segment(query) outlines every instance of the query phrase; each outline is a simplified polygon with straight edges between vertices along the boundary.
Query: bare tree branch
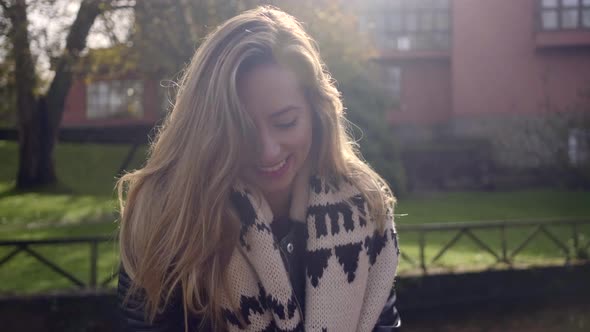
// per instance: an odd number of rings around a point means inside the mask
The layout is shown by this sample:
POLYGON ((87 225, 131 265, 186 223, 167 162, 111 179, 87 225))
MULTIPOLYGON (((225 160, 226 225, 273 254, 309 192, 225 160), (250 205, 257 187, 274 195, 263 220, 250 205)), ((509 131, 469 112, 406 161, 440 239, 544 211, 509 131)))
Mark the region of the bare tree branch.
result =
POLYGON ((72 67, 78 59, 81 51, 85 48, 88 34, 96 18, 101 12, 103 7, 109 4, 109 1, 103 0, 83 0, 81 4, 76 17, 69 30, 66 40, 66 45, 63 53, 57 62, 55 75, 52 81, 47 94, 47 106, 52 112, 49 118, 49 128, 53 131, 57 131, 62 117, 66 94, 71 84, 73 74, 72 67))
POLYGON ((9 12, 9 8, 5 1, 4 0, 0 0, 0 5, 7 14, 9 12))
POLYGON ((108 37, 111 42, 111 43, 116 44, 115 45, 120 43, 120 41, 118 37, 115 32, 115 22, 114 22, 112 17, 108 17, 104 12, 101 16, 104 23, 105 32, 104 30, 104 32, 108 37))
POLYGON ((125 9, 133 9, 134 7, 134 5, 116 5, 112 6, 108 6, 110 7, 106 10, 104 11, 111 11, 125 9))

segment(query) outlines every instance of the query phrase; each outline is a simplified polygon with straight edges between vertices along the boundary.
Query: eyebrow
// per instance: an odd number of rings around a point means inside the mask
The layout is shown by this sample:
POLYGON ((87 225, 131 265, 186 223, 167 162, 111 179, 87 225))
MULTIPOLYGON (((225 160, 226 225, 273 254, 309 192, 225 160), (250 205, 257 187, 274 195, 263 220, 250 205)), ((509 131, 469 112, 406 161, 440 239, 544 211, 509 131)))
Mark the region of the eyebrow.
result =
POLYGON ((295 110, 300 108, 300 107, 293 105, 289 105, 274 113, 269 116, 272 118, 277 118, 284 114, 288 113, 290 111, 295 110))

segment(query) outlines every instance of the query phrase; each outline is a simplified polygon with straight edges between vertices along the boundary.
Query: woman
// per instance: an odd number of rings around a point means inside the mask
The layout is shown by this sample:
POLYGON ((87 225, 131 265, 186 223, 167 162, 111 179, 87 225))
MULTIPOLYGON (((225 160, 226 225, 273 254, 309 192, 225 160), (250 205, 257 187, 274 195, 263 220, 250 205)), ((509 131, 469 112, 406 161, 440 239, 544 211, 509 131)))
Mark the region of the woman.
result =
POLYGON ((293 17, 271 7, 262 7, 231 18, 208 37, 197 51, 181 83, 174 108, 154 141, 145 167, 122 177, 118 184, 121 207, 120 245, 122 265, 119 284, 119 296, 128 330, 161 331, 227 330, 232 331, 390 331, 400 322, 394 307, 395 296, 391 293, 399 254, 393 220, 393 197, 382 179, 362 161, 344 127, 343 108, 338 92, 321 61, 315 44, 293 17))

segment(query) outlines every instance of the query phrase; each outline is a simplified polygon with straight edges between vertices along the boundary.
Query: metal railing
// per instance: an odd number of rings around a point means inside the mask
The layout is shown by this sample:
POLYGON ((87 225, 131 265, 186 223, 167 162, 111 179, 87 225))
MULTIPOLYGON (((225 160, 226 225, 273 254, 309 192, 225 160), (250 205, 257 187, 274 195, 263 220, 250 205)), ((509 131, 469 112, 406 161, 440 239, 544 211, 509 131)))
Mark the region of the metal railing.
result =
POLYGON ((418 233, 419 263, 401 250, 400 254, 401 258, 413 266, 421 269, 423 274, 428 274, 428 265, 435 263, 464 236, 470 238, 479 248, 493 256, 497 261, 493 264, 502 263, 512 266, 517 255, 536 238, 544 234, 559 248, 566 265, 577 259, 583 260, 588 258, 588 252, 590 248, 590 241, 584 241, 580 232, 580 225, 590 225, 590 220, 509 220, 474 222, 463 222, 428 224, 412 225, 400 225, 396 227, 400 234, 418 233), (429 262, 425 256, 427 243, 426 234, 448 232, 456 234, 447 242, 443 246, 429 262), (525 228, 534 227, 533 231, 527 236, 509 253, 506 233, 507 229, 525 228), (495 230, 500 230, 500 251, 496 251, 472 231, 477 230, 495 230), (547 226, 571 227, 572 245, 569 246, 558 238, 547 226))
POLYGON ((0 241, 0 248, 7 247, 12 247, 14 248, 0 259, 0 267, 14 258, 19 253, 24 252, 52 270, 81 288, 89 288, 106 287, 116 276, 115 272, 102 281, 98 282, 98 258, 99 254, 98 245, 101 243, 112 243, 115 239, 111 236, 96 236, 94 237, 60 238, 37 240, 18 240, 0 241), (45 256, 32 247, 41 245, 58 246, 68 246, 77 244, 83 244, 88 245, 90 258, 89 266, 90 270, 89 279, 86 283, 61 267, 55 262, 45 256))
MULTIPOLYGON (((512 265, 516 256, 537 237, 544 234, 557 246, 565 259, 565 265, 576 259, 584 260, 588 258, 590 247, 590 242, 581 238, 580 225, 590 225, 590 220, 562 220, 510 221, 465 222, 411 225, 398 225, 397 229, 400 234, 418 233, 419 256, 418 262, 405 253, 402 244, 401 258, 413 266, 421 269, 423 274, 428 274, 428 265, 435 263, 464 236, 469 238, 481 249, 494 257, 497 263, 512 265), (455 232, 455 234, 437 253, 430 261, 426 261, 427 233, 455 232), (509 253, 506 233, 507 229, 521 228, 534 227, 533 231, 521 242, 509 253), (495 250, 473 231, 477 230, 491 230, 494 229, 500 230, 500 251, 495 250), (572 243, 570 247, 561 240, 548 228, 550 226, 571 227, 572 243)), ((117 275, 116 271, 105 279, 99 282, 98 273, 99 243, 113 243, 116 239, 111 236, 97 236, 93 237, 61 238, 57 239, 0 241, 0 248, 11 247, 14 248, 0 259, 0 267, 14 258, 17 254, 24 252, 81 288, 91 288, 106 287, 117 275), (42 245, 57 246, 88 245, 90 261, 89 263, 90 273, 88 281, 81 280, 32 247, 42 245)))

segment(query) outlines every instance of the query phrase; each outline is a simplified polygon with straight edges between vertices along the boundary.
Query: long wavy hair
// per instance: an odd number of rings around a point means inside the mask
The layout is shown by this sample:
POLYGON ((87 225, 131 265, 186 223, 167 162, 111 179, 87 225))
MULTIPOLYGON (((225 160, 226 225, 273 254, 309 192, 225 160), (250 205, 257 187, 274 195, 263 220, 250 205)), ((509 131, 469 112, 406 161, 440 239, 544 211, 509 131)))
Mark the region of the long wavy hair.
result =
POLYGON ((240 222, 228 196, 240 175, 240 166, 244 158, 244 142, 255 140, 253 123, 238 99, 237 82, 244 73, 258 64, 270 62, 285 66, 295 72, 312 110, 314 124, 313 135, 314 167, 313 172, 321 176, 344 177, 355 184, 366 198, 372 217, 382 229, 387 211, 394 204, 394 198, 384 180, 363 161, 348 131, 340 95, 319 54, 317 46, 295 18, 277 9, 265 6, 245 12, 227 21, 210 34, 199 47, 181 79, 174 107, 165 120, 150 147, 149 157, 144 167, 122 176, 117 183, 120 206, 120 252, 122 265, 133 281, 127 296, 140 292, 144 295, 147 318, 152 321, 174 296, 182 296, 186 324, 188 313, 193 312, 218 327, 223 325, 220 303, 222 294, 228 287, 225 276, 225 268, 237 243, 240 222))

